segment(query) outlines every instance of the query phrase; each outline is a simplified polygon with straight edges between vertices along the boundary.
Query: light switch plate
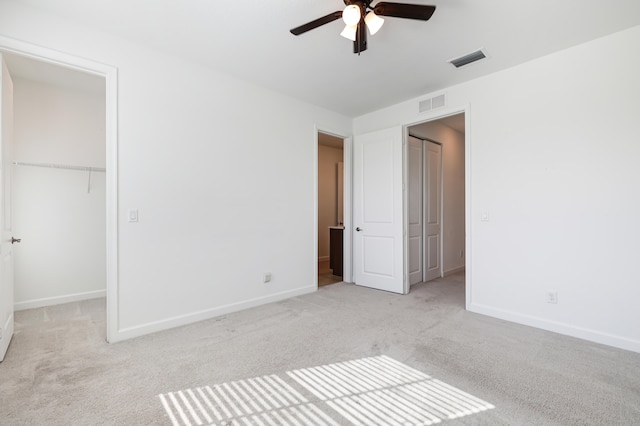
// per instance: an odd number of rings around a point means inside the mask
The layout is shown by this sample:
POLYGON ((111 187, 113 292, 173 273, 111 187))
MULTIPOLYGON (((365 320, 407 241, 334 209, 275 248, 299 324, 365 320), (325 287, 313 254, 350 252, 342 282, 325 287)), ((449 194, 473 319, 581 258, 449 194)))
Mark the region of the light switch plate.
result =
POLYGON ((131 222, 138 222, 138 210, 136 209, 130 209, 128 212, 128 221, 131 222))

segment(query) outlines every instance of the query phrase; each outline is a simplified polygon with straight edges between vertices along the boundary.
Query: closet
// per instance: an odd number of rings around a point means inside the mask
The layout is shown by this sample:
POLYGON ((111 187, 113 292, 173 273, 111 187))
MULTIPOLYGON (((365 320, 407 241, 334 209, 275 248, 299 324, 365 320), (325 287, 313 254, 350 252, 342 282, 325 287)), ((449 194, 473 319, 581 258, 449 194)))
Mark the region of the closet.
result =
POLYGON ((106 287, 105 100, 104 78, 79 74, 81 73, 13 55, 7 61, 14 83, 13 209, 14 233, 23 241, 14 249, 14 298, 16 310, 26 309, 104 296, 106 287))

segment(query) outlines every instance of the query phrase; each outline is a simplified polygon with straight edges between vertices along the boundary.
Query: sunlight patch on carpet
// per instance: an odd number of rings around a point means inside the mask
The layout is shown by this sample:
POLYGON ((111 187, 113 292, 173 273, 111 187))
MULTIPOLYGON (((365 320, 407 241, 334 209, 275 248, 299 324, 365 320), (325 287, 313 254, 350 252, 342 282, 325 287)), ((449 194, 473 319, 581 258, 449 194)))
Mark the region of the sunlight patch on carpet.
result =
POLYGON ((438 423, 446 419, 458 418, 495 408, 493 405, 405 365, 386 356, 375 357, 292 371, 287 374, 314 395, 355 425, 381 424, 386 425, 428 425, 438 423))
POLYGON ((320 425, 338 425, 319 409, 275 374, 251 379, 192 389, 158 395, 173 425, 195 425, 320 425))
POLYGON ((232 426, 253 425, 337 426, 345 424, 360 425, 395 425, 402 426, 435 424, 445 420, 458 418, 495 408, 491 404, 385 356, 374 357, 291 371, 282 376, 272 375, 158 395, 170 422, 175 426, 208 425, 232 426))

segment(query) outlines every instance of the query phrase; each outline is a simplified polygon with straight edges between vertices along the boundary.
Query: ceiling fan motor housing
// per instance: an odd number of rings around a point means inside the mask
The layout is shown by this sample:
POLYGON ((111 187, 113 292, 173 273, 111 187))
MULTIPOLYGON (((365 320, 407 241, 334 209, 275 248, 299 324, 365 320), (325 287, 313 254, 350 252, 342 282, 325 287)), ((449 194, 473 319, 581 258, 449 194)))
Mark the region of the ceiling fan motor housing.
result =
POLYGON ((344 0, 344 3, 348 6, 358 6, 360 9, 360 17, 359 21, 357 25, 356 34, 356 38, 353 45, 353 53, 359 54, 367 49, 367 38, 365 20, 366 12, 372 0, 367 1, 351 0, 344 0))

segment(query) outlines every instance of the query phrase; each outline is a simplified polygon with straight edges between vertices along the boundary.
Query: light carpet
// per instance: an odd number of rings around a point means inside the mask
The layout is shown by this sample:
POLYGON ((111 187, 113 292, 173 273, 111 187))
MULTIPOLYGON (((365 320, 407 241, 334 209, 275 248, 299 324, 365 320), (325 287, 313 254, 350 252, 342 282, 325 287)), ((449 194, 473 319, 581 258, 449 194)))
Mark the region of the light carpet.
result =
MULTIPOLYGON (((464 274, 413 286, 410 295, 396 295, 342 283, 327 286, 314 293, 115 344, 105 344, 104 300, 94 300, 25 311, 16 313, 16 333, 4 362, 0 363, 0 425, 171 425, 172 421, 159 396, 180 391, 211 387, 264 377, 278 377, 335 422, 346 425, 353 421, 328 405, 331 400, 337 408, 360 406, 348 394, 323 400, 289 375, 315 368, 383 356, 496 407, 457 418, 437 415, 443 425, 640 425, 640 354, 633 353, 464 311, 464 274)), ((357 399, 375 407, 375 400, 368 394, 357 399)))

